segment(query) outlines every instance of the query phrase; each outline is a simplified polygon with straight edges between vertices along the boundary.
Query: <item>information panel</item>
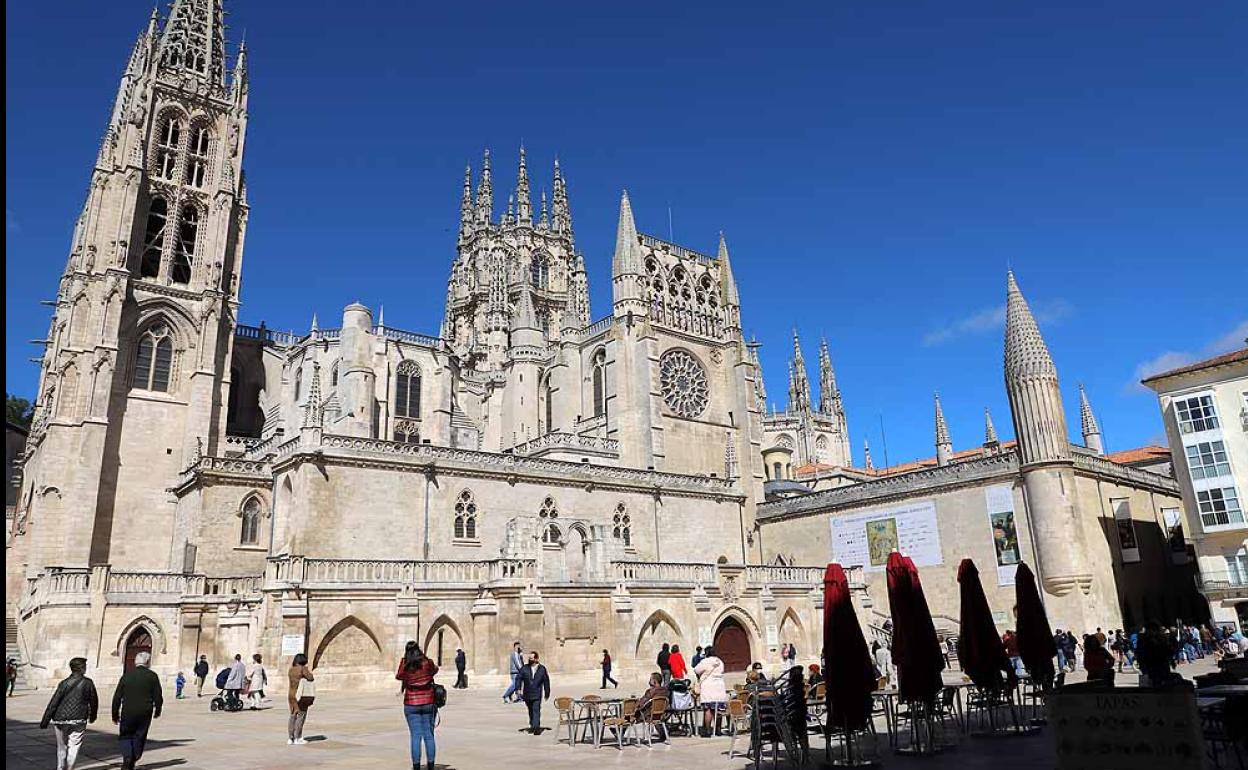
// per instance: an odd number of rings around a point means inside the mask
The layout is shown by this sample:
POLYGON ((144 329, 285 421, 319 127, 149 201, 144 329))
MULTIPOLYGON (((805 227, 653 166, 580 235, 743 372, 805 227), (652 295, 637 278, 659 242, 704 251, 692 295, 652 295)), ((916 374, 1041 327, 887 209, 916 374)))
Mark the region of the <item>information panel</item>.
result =
POLYGON ((942 558, 939 531, 936 518, 936 508, 934 500, 925 500, 894 507, 877 509, 843 516, 833 516, 830 521, 831 530, 832 558, 845 566, 862 566, 869 571, 884 571, 890 552, 896 549, 909 556, 918 567, 942 564, 942 558))
POLYGON ((985 493, 989 524, 993 540, 996 558, 998 586, 1015 585, 1015 575, 1021 556, 1015 519, 1013 490, 1010 485, 999 485, 986 488, 985 493))

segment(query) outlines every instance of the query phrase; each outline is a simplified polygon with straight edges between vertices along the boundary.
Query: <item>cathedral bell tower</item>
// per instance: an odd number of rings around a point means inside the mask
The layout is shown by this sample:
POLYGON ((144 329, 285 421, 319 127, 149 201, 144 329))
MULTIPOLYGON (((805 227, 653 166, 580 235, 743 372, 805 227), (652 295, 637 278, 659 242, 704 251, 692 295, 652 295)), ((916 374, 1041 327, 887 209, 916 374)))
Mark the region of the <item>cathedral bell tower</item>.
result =
POLYGON ((174 506, 165 491, 198 453, 215 453, 224 431, 230 354, 237 311, 243 239, 248 213, 242 170, 248 95, 245 46, 240 49, 228 77, 222 0, 175 0, 163 25, 155 10, 127 62, 74 232, 44 353, 27 469, 24 554, 28 574, 50 565, 75 566, 104 563, 135 569, 182 568, 183 553, 172 541, 174 506))

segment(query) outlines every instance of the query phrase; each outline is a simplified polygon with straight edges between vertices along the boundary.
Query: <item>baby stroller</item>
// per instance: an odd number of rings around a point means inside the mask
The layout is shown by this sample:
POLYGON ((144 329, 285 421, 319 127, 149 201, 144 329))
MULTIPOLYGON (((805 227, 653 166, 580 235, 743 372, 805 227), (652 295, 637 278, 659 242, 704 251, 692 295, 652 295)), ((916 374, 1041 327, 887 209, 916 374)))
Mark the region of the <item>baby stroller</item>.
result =
MULTIPOLYGON (((669 683, 669 709, 674 712, 692 712, 695 706, 691 684, 688 679, 672 679, 669 683)), ((685 723, 684 719, 676 719, 674 724, 670 725, 671 733, 677 735, 691 735, 690 725, 685 723)))
POLYGON ((244 706, 243 702, 236 691, 226 691, 225 686, 229 680, 230 669, 226 668, 219 672, 215 679, 215 684, 219 691, 217 695, 210 701, 210 710, 236 712, 242 710, 244 706))

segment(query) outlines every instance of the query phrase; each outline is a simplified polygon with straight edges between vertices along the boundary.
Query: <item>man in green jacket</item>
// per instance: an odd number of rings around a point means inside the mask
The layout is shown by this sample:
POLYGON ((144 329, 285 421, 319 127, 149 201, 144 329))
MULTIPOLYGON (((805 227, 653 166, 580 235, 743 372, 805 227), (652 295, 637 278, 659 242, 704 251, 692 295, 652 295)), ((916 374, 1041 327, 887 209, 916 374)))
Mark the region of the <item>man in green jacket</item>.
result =
POLYGON ((158 676, 149 669, 150 653, 140 651, 135 658, 135 668, 124 674, 118 684, 112 700, 112 718, 114 723, 119 725, 119 735, 122 757, 122 770, 133 770, 143 753, 152 718, 159 718, 163 704, 163 696, 158 676))

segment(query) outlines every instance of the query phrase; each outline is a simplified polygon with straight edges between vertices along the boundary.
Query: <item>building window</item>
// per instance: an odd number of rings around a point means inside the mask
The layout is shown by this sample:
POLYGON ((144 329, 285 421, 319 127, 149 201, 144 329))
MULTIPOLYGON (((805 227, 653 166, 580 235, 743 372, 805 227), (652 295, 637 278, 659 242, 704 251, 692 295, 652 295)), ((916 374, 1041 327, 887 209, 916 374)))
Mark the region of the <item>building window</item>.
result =
POLYGON ((1208 395, 1203 395, 1177 401, 1175 406, 1180 432, 1186 434, 1219 428, 1219 424, 1212 397, 1208 395))
POLYGON ((532 258, 530 266, 531 274, 531 283, 536 288, 544 290, 548 289, 549 279, 549 263, 545 256, 537 255, 532 258))
POLYGON ((631 535, 631 520, 624 503, 619 503, 616 508, 613 518, 613 537, 622 542, 625 548, 632 548, 631 535))
POLYGON ((400 443, 415 444, 420 443, 419 423, 408 419, 401 419, 396 421, 395 426, 395 441, 400 443))
POLYGON ((477 539, 477 507, 471 491, 465 489, 460 494, 455 505, 454 534, 455 539, 464 539, 473 540, 477 539))
POLYGON ((419 366, 414 361, 404 361, 397 366, 396 379, 395 416, 416 419, 420 419, 421 374, 419 366))
POLYGON ((191 276, 191 268, 194 260, 200 215, 198 210, 193 206, 187 206, 182 209, 181 220, 177 233, 173 260, 170 273, 170 279, 173 283, 186 284, 190 282, 191 276))
POLYGON ((542 544, 557 545, 561 536, 561 532, 555 521, 558 516, 558 509, 552 497, 546 497, 539 511, 539 524, 542 528, 542 544))
POLYGON ((331 378, 330 386, 335 389, 338 386, 339 378, 339 362, 335 361, 331 369, 331 378))
POLYGON ((169 390, 172 366, 173 350, 171 334, 168 326, 162 321, 151 326, 140 336, 136 357, 132 387, 152 391, 165 392, 169 390))
POLYGON ((144 249, 141 262, 140 276, 154 278, 159 276, 162 258, 163 243, 168 214, 168 205, 163 197, 154 197, 150 203, 144 239, 144 249))
POLYGON ((1227 568, 1227 578, 1229 583, 1234 586, 1244 586, 1248 585, 1248 550, 1241 548, 1238 553, 1224 556, 1227 568))
POLYGON ((553 432, 553 395, 554 391, 547 378, 544 388, 545 410, 545 419, 544 432, 549 433, 553 432))
POLYGON ((179 118, 169 117, 163 124, 157 144, 156 164, 155 171, 156 176, 171 181, 176 181, 177 158, 181 141, 182 129, 182 122, 179 118))
POLYGON ((302 377, 302 361, 297 369, 296 368, 294 380, 294 399, 297 403, 301 397, 302 377))
POLYGON ((1217 440, 1208 442, 1201 442, 1185 447, 1189 469, 1192 479, 1196 480, 1230 475, 1230 469, 1223 441, 1217 440))
POLYGON ((253 546, 259 544, 259 533, 261 517, 261 506, 258 498, 252 497, 246 501, 241 512, 240 546, 253 546))
POLYGON ((604 350, 599 350, 594 354, 593 371, 592 375, 593 381, 593 413, 594 417, 604 416, 606 412, 605 391, 605 375, 606 355, 604 350))
POLYGON ((1244 524, 1244 516, 1234 487, 1226 487, 1203 490, 1197 490, 1196 495, 1202 523, 1206 530, 1213 528, 1244 524))
POLYGON ((207 176, 209 146, 211 139, 211 131, 205 126, 199 126, 192 129, 186 177, 186 184, 193 187, 202 188, 205 184, 207 176))

